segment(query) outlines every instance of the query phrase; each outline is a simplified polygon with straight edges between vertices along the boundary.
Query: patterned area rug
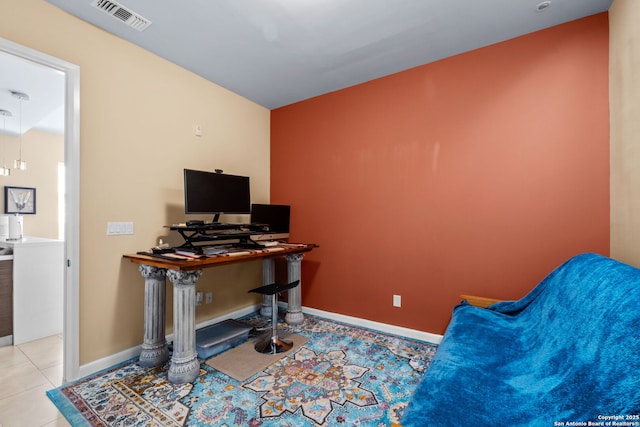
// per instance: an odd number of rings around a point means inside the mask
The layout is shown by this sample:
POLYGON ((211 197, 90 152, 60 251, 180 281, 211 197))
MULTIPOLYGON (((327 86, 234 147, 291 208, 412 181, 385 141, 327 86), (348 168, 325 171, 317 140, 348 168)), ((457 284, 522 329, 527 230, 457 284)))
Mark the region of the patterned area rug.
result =
MULTIPOLYGON (((144 370, 133 360, 78 381, 47 392, 49 396, 73 426, 366 426, 388 426, 399 420, 414 390, 436 351, 436 345, 360 328, 307 315, 302 326, 290 327, 283 323, 280 328, 308 337, 308 343, 241 383, 202 363, 199 377, 193 383, 177 386, 167 382, 167 367, 144 370)), ((240 320, 254 326, 263 325, 265 321, 258 314, 240 320)))

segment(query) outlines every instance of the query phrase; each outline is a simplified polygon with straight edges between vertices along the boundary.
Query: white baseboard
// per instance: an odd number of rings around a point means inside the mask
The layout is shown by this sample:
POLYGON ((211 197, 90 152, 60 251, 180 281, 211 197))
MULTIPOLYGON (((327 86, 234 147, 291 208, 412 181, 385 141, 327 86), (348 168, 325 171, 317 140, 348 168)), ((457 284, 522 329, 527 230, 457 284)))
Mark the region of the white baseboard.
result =
POLYGON ((9 335, 0 338, 0 347, 13 345, 13 335, 9 335))
POLYGON ((436 344, 440 343, 443 337, 442 335, 430 333, 388 324, 363 319, 306 307, 302 307, 303 313, 307 313, 313 315, 360 327, 371 329, 404 337, 436 344))
MULTIPOLYGON (((387 324, 372 321, 306 307, 302 307, 302 312, 356 326, 375 330, 422 341, 439 344, 443 336, 435 334, 387 324)), ((79 378, 82 378, 125 361, 139 356, 141 351, 141 344, 115 354, 102 358, 79 367, 79 378)), ((236 319, 258 311, 260 308, 260 304, 255 304, 200 323, 196 325, 197 329, 228 319, 236 319)), ((173 341, 173 333, 166 337, 168 342, 173 341)), ((280 303, 286 307, 286 303, 280 303)))
MULTIPOLYGON (((125 361, 139 356, 141 351, 141 345, 139 345, 81 366, 79 369, 79 378, 82 378, 125 361)), ((225 314, 221 316, 204 321, 194 326, 198 329, 228 319, 235 319, 255 312, 260 309, 260 305, 256 304, 225 314)), ((173 334, 169 334, 166 338, 169 343, 173 340, 173 334)))

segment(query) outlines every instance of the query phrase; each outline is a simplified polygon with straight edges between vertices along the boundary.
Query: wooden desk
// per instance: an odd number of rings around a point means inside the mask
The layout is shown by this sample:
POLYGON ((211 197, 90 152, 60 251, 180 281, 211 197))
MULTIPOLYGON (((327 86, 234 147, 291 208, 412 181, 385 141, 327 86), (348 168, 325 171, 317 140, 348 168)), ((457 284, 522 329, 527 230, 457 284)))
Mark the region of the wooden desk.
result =
MULTIPOLYGON (((168 359, 168 348, 165 336, 166 277, 173 283, 174 344, 168 378, 171 383, 178 384, 192 382, 199 373, 200 366, 197 358, 195 338, 195 284, 204 269, 222 265, 252 261, 261 259, 263 264, 263 285, 275 282, 274 258, 283 257, 287 260, 289 282, 300 279, 300 268, 303 254, 318 246, 314 244, 292 245, 288 244, 259 250, 250 250, 198 259, 184 260, 172 260, 137 254, 128 254, 123 257, 139 265, 139 269, 145 281, 144 340, 139 361, 140 365, 146 367, 162 366, 168 359)), ((291 324, 301 324, 304 319, 301 309, 301 285, 289 291, 288 309, 285 321, 291 324)), ((261 311, 262 316, 271 316, 271 300, 268 295, 262 302, 261 311)))

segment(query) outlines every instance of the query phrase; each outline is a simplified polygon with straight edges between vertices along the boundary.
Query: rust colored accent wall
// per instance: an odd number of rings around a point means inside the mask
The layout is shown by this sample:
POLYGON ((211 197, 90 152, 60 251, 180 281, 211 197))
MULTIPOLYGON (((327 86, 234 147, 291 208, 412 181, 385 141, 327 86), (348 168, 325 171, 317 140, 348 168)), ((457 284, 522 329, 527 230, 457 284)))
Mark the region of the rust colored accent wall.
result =
POLYGON ((609 126, 608 103, 608 17, 602 13, 271 111, 271 202, 292 204, 292 240, 318 243, 321 247, 305 257, 303 272, 303 306, 435 333, 443 333, 461 292, 508 299, 521 298, 553 268, 571 256, 586 251, 609 255, 609 126), (392 294, 402 295, 402 308, 392 308, 392 294))

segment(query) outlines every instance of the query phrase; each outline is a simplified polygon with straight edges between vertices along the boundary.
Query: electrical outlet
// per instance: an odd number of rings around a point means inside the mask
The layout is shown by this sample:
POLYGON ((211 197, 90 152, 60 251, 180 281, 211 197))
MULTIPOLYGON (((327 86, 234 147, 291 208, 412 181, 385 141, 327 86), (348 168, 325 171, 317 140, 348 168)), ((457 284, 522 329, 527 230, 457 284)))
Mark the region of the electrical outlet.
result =
POLYGON ((401 296, 399 295, 393 295, 393 306, 396 307, 401 307, 401 296))
POLYGON ((200 292, 196 292, 196 306, 198 306, 202 304, 203 300, 203 292, 199 291, 200 292))
POLYGON ((213 293, 211 292, 207 292, 205 295, 205 304, 209 304, 212 303, 213 293))

